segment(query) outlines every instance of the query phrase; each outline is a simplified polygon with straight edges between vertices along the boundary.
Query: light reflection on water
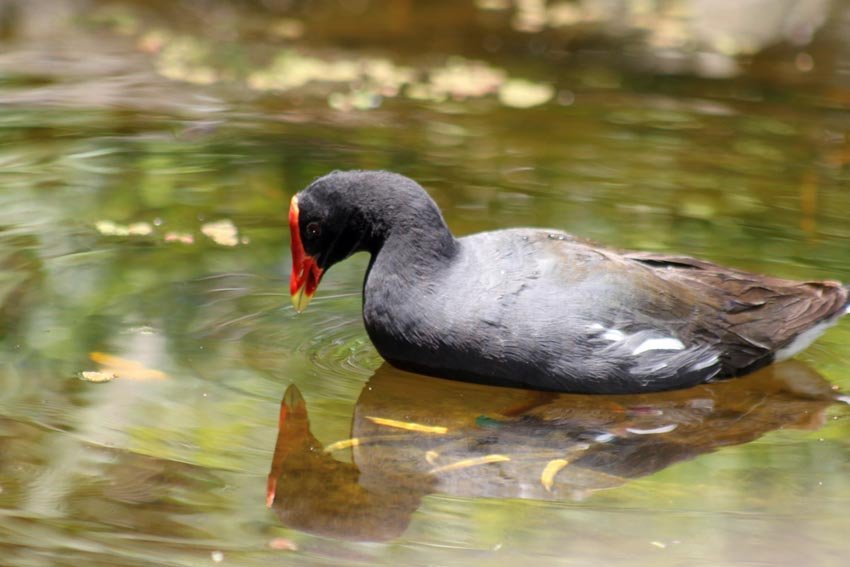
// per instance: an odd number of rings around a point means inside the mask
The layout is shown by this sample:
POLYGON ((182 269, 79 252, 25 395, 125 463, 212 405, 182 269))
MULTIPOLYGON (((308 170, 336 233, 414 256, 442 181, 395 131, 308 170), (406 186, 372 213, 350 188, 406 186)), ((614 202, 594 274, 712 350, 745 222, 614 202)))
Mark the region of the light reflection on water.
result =
MULTIPOLYGON (((850 488, 847 409, 823 401, 828 383, 850 390, 850 327, 841 323, 801 357, 809 366, 785 366, 791 379, 711 386, 699 394, 667 394, 621 411, 612 399, 525 400, 529 396, 411 377, 385 367, 361 328, 359 295, 367 258, 357 257, 331 269, 309 310, 297 318, 289 306, 286 208, 290 195, 334 167, 384 167, 410 175, 428 187, 458 234, 516 225, 558 227, 617 247, 671 250, 788 277, 850 279, 846 97, 839 76, 828 72, 830 36, 811 47, 816 69, 806 76, 784 64, 799 60, 784 48, 758 58, 733 81, 650 73, 633 61, 624 69, 577 47, 572 59, 536 59, 524 51, 530 38, 512 30, 489 57, 512 78, 524 75, 556 85, 559 95, 546 105, 523 110, 503 107, 495 94, 444 103, 389 97, 374 111, 329 109, 327 92, 246 93, 240 83, 209 85, 166 80, 157 70, 154 29, 169 22, 158 11, 134 20, 132 11, 95 11, 101 36, 73 24, 56 28, 65 50, 23 36, 0 59, 0 491, 0 565, 195 565, 221 558, 226 565, 395 564, 488 565, 539 561, 549 564, 845 564, 850 488), (370 438, 387 428, 365 418, 378 413, 401 422, 452 426, 452 442, 432 445, 406 432, 396 453, 385 443, 279 462, 273 459, 281 397, 290 385, 300 391, 310 415, 310 441, 318 448, 352 437, 370 438), (167 375, 155 381, 123 376, 101 385, 79 380, 80 372, 100 369, 90 353, 105 352, 167 375), (324 516, 305 504, 300 515, 264 506, 271 462, 280 492, 324 507, 324 516), (234 247, 219 245, 201 232, 207 223, 227 219, 242 239, 234 247), (512 459, 430 475, 428 470, 482 454, 512 459), (96 228, 102 220, 123 227, 146 222, 150 234, 106 234, 96 228), (576 443, 593 443, 594 466, 577 466, 576 443), (542 472, 557 459, 567 460, 546 491, 542 472), (320 523, 329 516, 338 521, 336 533, 320 523), (594 436, 613 431, 614 438, 598 444, 594 436), (790 381, 798 395, 778 393, 790 381), (380 545, 349 539, 386 539, 380 545)), ((418 17, 451 19, 447 45, 471 58, 490 52, 463 39, 477 12, 436 15, 423 8, 418 17)), ((222 68, 252 57, 250 34, 221 43, 222 68)), ((322 20, 303 43, 322 44, 347 35, 347 18, 337 30, 322 20)), ((421 29, 386 40, 405 60, 421 29)), ((209 14, 210 21, 243 22, 232 9, 209 14)), ((485 42, 501 28, 474 28, 485 42)), ((209 46, 200 35, 182 46, 209 46)))

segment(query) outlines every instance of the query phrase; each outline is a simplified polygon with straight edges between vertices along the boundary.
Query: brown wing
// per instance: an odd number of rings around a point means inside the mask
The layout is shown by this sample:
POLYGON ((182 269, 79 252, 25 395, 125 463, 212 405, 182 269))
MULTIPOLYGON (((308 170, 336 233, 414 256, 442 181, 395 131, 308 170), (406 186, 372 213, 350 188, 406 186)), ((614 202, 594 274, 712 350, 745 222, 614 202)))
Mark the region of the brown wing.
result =
POLYGON ((688 257, 639 252, 623 253, 624 258, 663 273, 663 279, 686 285, 709 312, 706 324, 692 330, 697 333, 714 335, 713 339, 726 344, 724 359, 725 373, 737 374, 763 365, 765 356, 790 344, 798 335, 821 322, 837 317, 845 311, 850 301, 850 290, 837 281, 795 281, 760 275, 724 267, 709 262, 688 257))

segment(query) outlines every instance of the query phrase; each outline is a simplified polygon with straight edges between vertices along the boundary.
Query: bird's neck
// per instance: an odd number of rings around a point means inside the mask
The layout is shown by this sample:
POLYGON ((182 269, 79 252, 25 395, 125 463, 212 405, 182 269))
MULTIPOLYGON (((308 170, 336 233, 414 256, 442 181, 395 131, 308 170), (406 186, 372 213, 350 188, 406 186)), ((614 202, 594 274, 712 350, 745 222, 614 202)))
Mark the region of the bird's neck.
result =
POLYGON ((376 256, 384 256, 400 272, 404 271, 416 276, 422 276, 452 261, 457 252, 458 242, 444 223, 438 225, 430 224, 426 227, 411 225, 396 228, 390 231, 376 256))
POLYGON ((369 271, 376 265, 383 274, 391 274, 393 279, 414 281, 429 277, 442 268, 449 265, 457 254, 460 244, 450 231, 438 209, 435 207, 406 215, 399 211, 392 217, 392 222, 384 225, 379 237, 373 241, 372 258, 369 271))

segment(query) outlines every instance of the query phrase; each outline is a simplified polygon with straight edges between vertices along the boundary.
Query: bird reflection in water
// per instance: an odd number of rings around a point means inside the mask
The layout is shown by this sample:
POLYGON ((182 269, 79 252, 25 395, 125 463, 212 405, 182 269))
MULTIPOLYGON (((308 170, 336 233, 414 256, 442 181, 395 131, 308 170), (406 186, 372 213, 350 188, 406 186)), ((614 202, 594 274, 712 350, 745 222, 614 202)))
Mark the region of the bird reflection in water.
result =
POLYGON ((286 525, 306 532, 354 540, 381 541, 403 534, 423 496, 437 492, 460 496, 556 500, 583 498, 593 491, 614 487, 719 448, 748 442, 779 428, 816 429, 824 425, 827 407, 843 399, 828 382, 803 363, 793 361, 769 367, 744 378, 662 393, 608 396, 548 393, 502 388, 426 377, 397 370, 386 364, 377 370, 362 391, 354 409, 351 437, 325 446, 311 434, 306 403, 295 385, 288 387, 281 403, 279 432, 268 482, 267 501, 286 525))

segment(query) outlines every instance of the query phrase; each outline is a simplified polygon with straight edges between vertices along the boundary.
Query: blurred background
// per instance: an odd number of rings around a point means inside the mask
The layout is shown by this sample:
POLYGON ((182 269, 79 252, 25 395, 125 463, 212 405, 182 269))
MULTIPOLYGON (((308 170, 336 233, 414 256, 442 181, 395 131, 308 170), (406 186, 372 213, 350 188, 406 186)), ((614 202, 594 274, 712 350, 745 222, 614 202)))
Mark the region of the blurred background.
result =
MULTIPOLYGON (((263 505, 283 392, 295 383, 310 409, 312 434, 324 445, 350 437, 355 401, 381 364, 360 323, 360 289, 367 259, 359 256, 329 271, 310 310, 298 318, 289 307, 287 202, 312 179, 336 168, 385 168, 414 177, 436 198, 456 234, 527 224, 563 229, 614 247, 672 251, 784 277, 850 279, 850 2, 843 0, 144 0, 0 0, 0 565, 392 564, 493 565, 539 560, 548 564, 845 565, 847 552, 850 445, 847 412, 833 406, 807 430, 781 427, 750 444, 725 448, 580 500, 567 494, 551 502, 442 494, 426 495, 403 534, 384 545, 343 542, 286 526, 263 505)), ((799 358, 837 388, 850 389, 850 328, 845 321, 799 358)))

